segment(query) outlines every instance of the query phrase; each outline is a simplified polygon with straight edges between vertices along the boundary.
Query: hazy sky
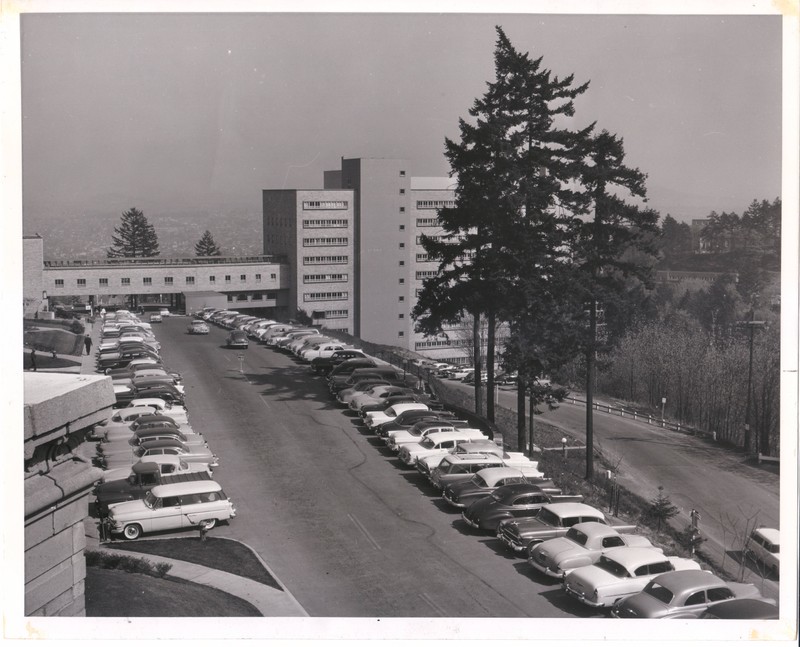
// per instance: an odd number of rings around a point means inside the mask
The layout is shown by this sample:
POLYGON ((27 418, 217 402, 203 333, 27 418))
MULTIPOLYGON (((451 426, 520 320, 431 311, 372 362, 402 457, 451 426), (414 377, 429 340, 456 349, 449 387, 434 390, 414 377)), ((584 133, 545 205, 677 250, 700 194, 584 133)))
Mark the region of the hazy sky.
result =
POLYGON ((237 209, 260 213, 262 188, 321 188, 323 170, 338 168, 340 157, 399 157, 409 159, 412 176, 443 176, 450 171, 443 154, 444 137, 458 137, 458 122, 493 77, 494 25, 501 25, 516 48, 529 52, 560 76, 574 74, 576 83, 591 81, 589 89, 576 103, 575 126, 592 122, 624 138, 628 163, 646 172, 652 207, 681 219, 706 216, 711 209, 741 211, 754 199, 775 199, 781 191, 781 18, 776 16, 628 16, 501 14, 216 14, 26 14, 22 19, 23 206, 29 212, 106 211, 114 217, 134 204, 148 213, 199 209, 237 209))

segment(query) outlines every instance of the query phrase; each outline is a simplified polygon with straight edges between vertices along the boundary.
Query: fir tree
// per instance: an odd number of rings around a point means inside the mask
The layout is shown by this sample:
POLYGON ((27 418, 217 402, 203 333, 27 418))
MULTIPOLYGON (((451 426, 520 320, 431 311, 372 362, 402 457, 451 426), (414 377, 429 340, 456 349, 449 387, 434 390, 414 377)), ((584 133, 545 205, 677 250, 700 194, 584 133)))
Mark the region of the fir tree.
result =
MULTIPOLYGON (((541 66, 541 58, 535 60, 515 49, 499 26, 495 58, 495 80, 468 111, 474 122, 460 121, 461 142, 446 140, 446 156, 457 179, 454 207, 439 210, 439 220, 447 240, 422 237, 422 244, 429 256, 439 262, 439 276, 425 282, 413 314, 420 332, 437 333, 443 323, 455 323, 464 312, 471 314, 475 322, 485 315, 488 322, 487 369, 488 418, 493 416, 494 333, 497 317, 513 324, 528 316, 531 306, 519 298, 521 286, 528 297, 549 291, 545 284, 564 267, 564 232, 568 232, 567 210, 580 211, 585 205, 586 195, 568 187, 580 168, 581 144, 594 126, 578 132, 555 127, 556 116, 573 116, 573 100, 587 89, 588 84, 573 87, 573 75, 560 79, 541 66)), ((476 401, 480 401, 479 385, 476 380, 476 401)))
POLYGON ((662 523, 666 523, 670 519, 678 514, 679 510, 671 501, 669 497, 664 492, 663 486, 659 486, 657 495, 651 500, 650 505, 646 512, 649 517, 655 519, 657 523, 657 531, 661 530, 662 523))
POLYGON ((656 252, 658 212, 626 202, 622 195, 644 200, 646 194, 644 173, 623 164, 625 155, 622 140, 604 130, 588 140, 581 180, 583 188, 593 207, 593 215, 589 218, 576 217, 573 221, 572 252, 579 274, 576 286, 583 286, 584 311, 587 315, 586 360, 586 479, 593 479, 593 400, 594 366, 597 343, 597 304, 615 299, 627 290, 627 282, 631 279, 649 282, 654 255, 649 263, 645 260, 656 252))
POLYGON ((199 241, 195 244, 195 252, 196 256, 221 256, 222 254, 220 249, 214 240, 209 230, 206 230, 199 241))
POLYGON ((120 225, 114 229, 115 234, 112 238, 113 246, 107 250, 107 258, 117 258, 154 257, 159 255, 159 248, 157 236, 154 229, 142 212, 134 207, 122 214, 120 225))

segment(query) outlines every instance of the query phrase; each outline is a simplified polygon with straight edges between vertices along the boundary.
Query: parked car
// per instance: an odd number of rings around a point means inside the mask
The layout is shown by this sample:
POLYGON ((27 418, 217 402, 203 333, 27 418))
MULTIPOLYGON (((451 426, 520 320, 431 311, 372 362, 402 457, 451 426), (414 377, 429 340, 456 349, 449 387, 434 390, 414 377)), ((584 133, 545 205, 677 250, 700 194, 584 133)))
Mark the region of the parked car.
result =
POLYGON ((329 357, 318 357, 311 360, 310 364, 310 368, 313 373, 322 375, 326 375, 336 366, 349 359, 355 359, 357 358, 366 359, 366 354, 362 351, 358 349, 345 349, 334 351, 329 357))
POLYGON ((603 512, 583 503, 564 502, 545 505, 535 517, 520 519, 510 519, 500 523, 497 533, 499 539, 509 548, 515 552, 524 552, 529 555, 535 545, 549 539, 564 536, 571 527, 579 523, 594 521, 601 523, 608 523, 603 512))
POLYGON ((558 502, 579 502, 583 500, 583 495, 557 495, 548 493, 537 485, 528 483, 521 483, 497 488, 492 494, 476 501, 462 512, 462 518, 470 527, 485 532, 497 533, 500 522, 507 519, 516 519, 536 516, 543 506, 558 502))
POLYGON ((146 443, 161 440, 175 440, 192 449, 197 446, 205 447, 207 444, 203 436, 199 434, 185 434, 175 427, 165 427, 146 429, 135 432, 127 438, 117 439, 100 443, 97 447, 97 454, 100 460, 111 460, 115 455, 132 453, 138 447, 146 443))
POLYGON ((376 407, 369 410, 386 409, 380 406, 385 403, 387 398, 398 395, 408 395, 414 393, 412 388, 385 384, 383 385, 377 385, 368 391, 353 396, 348 402, 349 409, 357 413, 361 412, 365 406, 376 407))
POLYGON ((200 445, 190 446, 175 440, 144 441, 133 453, 123 454, 115 454, 102 461, 102 469, 112 469, 130 465, 145 457, 168 454, 178 456, 188 463, 205 463, 211 468, 218 466, 219 459, 207 447, 200 445))
POLYGON ((713 603, 731 599, 762 599, 759 589, 752 583, 726 582, 712 573, 704 570, 687 570, 667 573, 655 577, 639 592, 616 602, 611 609, 611 617, 627 619, 675 619, 698 618, 713 603))
POLYGON ((621 547, 609 551, 594 564, 575 569, 564 578, 562 588, 572 598, 592 608, 604 608, 609 609, 618 601, 641 591, 645 585, 658 575, 674 571, 701 570, 700 564, 694 560, 673 556, 665 556, 662 551, 652 547, 621 547))
POLYGON ((762 527, 753 530, 745 544, 744 551, 745 555, 759 564, 769 573, 779 577, 780 563, 780 535, 778 529, 762 527))
POLYGON ((173 469, 174 465, 167 463, 144 462, 140 461, 131 466, 130 474, 126 478, 114 480, 107 480, 95 486, 93 493, 96 498, 96 509, 99 514, 104 515, 108 512, 109 506, 116 503, 143 498, 149 490, 158 485, 211 479, 211 473, 206 469, 188 469, 189 463, 182 463, 188 467, 184 471, 171 470, 163 471, 162 467, 173 469))
POLYGON ((501 459, 495 455, 480 453, 458 453, 445 455, 433 469, 429 471, 429 481, 433 487, 442 490, 446 485, 468 480, 481 470, 501 464, 501 459))
POLYGON ((201 320, 193 320, 189 325, 187 329, 188 334, 209 334, 209 329, 208 325, 205 321, 201 320))
POLYGON ((150 323, 162 323, 162 315, 159 313, 154 313, 150 315, 149 320, 150 323))
POLYGON ((229 348, 248 348, 249 342, 246 333, 238 330, 232 330, 228 335, 226 339, 226 346, 229 348))
POLYGON ((529 482, 521 469, 504 466, 502 464, 498 466, 485 468, 479 471, 468 480, 464 482, 446 484, 443 489, 442 496, 447 503, 454 507, 461 509, 466 508, 476 501, 489 495, 498 488, 506 485, 519 484, 529 482))
POLYGON ((236 511, 232 501, 227 497, 219 484, 214 481, 193 481, 189 482, 161 485, 152 488, 142 500, 128 501, 112 505, 109 510, 107 520, 107 529, 114 534, 121 534, 127 539, 138 539, 142 533, 183 528, 198 528, 202 525, 206 530, 214 527, 218 521, 227 520, 235 517, 236 511))
POLYGON ((207 465, 200 463, 188 463, 180 459, 180 457, 171 455, 162 455, 158 456, 152 456, 131 465, 127 465, 117 468, 103 471, 100 480, 101 483, 117 480, 126 479, 133 473, 133 466, 146 462, 156 465, 162 474, 184 473, 202 471, 211 473, 207 465))
MULTIPOLYGON (((572 526, 563 537, 554 538, 540 543, 533 548, 528 557, 529 564, 536 570, 549 577, 560 579, 576 568, 594 563, 609 550, 624 546, 652 547, 651 543, 645 536, 620 532, 620 528, 615 528, 603 523, 591 521, 572 526)), ((630 526, 631 531, 636 526, 630 526)))
POLYGON ((405 411, 418 410, 429 411, 429 407, 421 403, 411 402, 413 403, 403 403, 394 405, 383 411, 377 412, 369 412, 364 419, 364 423, 368 429, 373 429, 382 424, 396 419, 399 414, 405 411))
POLYGON ((459 428, 452 431, 435 432, 428 435, 418 443, 401 445, 398 451, 398 460, 403 466, 416 468, 420 460, 434 456, 442 458, 449 453, 457 451, 460 446, 469 443, 484 436, 480 430, 472 428, 459 428))
POLYGON ((457 380, 461 381, 468 375, 474 372, 474 368, 470 367, 462 366, 464 367, 458 367, 450 371, 447 377, 450 379, 457 380))
POLYGON ((171 315, 170 310, 167 308, 161 308, 158 314, 159 314, 163 317, 170 317, 171 315))
POLYGON ((374 433, 381 437, 385 438, 390 432, 409 428, 421 420, 455 420, 456 416, 451 412, 442 410, 420 409, 404 410, 394 420, 382 424, 371 430, 374 433))
POLYGON ((700 615, 700 619, 779 619, 779 610, 777 604, 767 599, 745 598, 722 601, 712 604, 700 615))
POLYGON ((328 342, 328 343, 315 344, 310 348, 301 351, 299 355, 301 359, 307 362, 311 362, 315 359, 320 358, 330 357, 334 352, 346 349, 343 343, 328 342))

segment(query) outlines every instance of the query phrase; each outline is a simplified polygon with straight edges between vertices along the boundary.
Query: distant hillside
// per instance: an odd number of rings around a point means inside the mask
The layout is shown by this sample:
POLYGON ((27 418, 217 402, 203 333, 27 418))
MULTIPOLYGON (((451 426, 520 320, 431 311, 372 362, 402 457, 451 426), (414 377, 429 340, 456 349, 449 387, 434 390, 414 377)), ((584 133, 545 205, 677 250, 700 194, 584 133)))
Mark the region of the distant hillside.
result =
POLYGON ((733 252, 708 254, 698 254, 690 252, 669 256, 658 262, 655 269, 660 270, 709 272, 724 272, 737 273, 748 267, 753 267, 772 272, 780 272, 780 258, 774 255, 762 252, 749 250, 745 251, 738 250, 733 252))
MULTIPOLYGON (((263 252, 262 219, 260 213, 227 213, 223 215, 207 213, 175 213, 161 214, 145 212, 145 216, 154 227, 158 237, 162 257, 194 257, 194 246, 201 237, 204 231, 208 228, 224 255, 257 255, 263 252)), ((121 214, 97 214, 70 214, 48 215, 26 214, 23 223, 23 235, 33 235, 37 233, 44 238, 44 260, 93 259, 106 258, 106 251, 112 244, 111 238, 115 227, 119 226, 121 214)))

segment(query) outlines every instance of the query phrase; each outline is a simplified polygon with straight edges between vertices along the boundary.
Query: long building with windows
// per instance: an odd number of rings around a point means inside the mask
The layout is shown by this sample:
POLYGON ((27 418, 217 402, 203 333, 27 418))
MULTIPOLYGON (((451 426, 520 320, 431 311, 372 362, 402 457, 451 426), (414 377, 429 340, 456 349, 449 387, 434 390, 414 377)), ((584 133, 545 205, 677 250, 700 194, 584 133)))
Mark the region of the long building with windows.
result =
POLYGON ((295 309, 290 307, 286 259, 274 256, 165 258, 124 258, 66 261, 43 260, 43 242, 40 236, 25 236, 23 240, 23 289, 26 313, 45 310, 54 303, 74 298, 98 308, 110 304, 142 304, 152 301, 168 305, 177 310, 190 312, 206 306, 247 311, 283 319, 291 317, 295 309))
POLYGON ((437 263, 428 259, 421 245, 421 235, 442 236, 436 209, 454 205, 453 179, 412 177, 408 160, 380 158, 341 159, 341 169, 324 172, 322 189, 266 189, 262 192, 264 254, 286 257, 288 261, 289 301, 305 312, 316 324, 332 330, 342 330, 368 341, 396 346, 455 363, 470 361, 471 340, 466 344, 463 333, 456 330, 433 340, 415 332, 411 314, 424 279, 437 275, 437 263))

